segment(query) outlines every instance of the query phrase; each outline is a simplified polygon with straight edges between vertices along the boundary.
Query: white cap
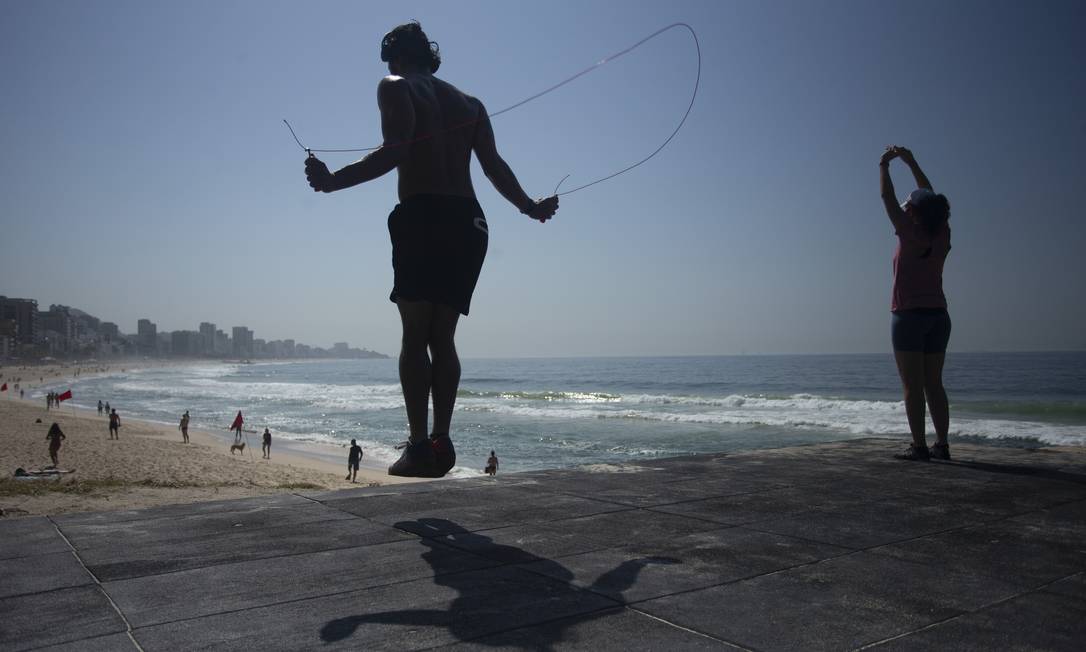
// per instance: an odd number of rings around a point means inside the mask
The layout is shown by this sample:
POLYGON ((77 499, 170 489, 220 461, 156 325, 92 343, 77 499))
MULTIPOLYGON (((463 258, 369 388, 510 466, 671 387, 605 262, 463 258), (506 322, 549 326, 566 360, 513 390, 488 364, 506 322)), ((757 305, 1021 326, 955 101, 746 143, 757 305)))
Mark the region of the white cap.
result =
POLYGON ((907 205, 916 205, 926 199, 934 197, 937 195, 931 190, 926 188, 918 188, 910 193, 907 199, 900 205, 903 210, 905 209, 907 205))

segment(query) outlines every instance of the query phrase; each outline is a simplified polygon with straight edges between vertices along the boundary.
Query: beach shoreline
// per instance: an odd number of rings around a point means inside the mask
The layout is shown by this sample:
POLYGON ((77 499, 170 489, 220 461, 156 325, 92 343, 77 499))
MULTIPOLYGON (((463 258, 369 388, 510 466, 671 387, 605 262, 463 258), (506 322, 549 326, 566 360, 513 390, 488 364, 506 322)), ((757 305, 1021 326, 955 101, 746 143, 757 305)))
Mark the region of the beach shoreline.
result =
MULTIPOLYGON (((51 515, 75 512, 132 509, 161 505, 237 498, 306 490, 329 490, 403 483, 417 480, 388 476, 383 468, 361 467, 355 484, 345 479, 346 448, 273 439, 270 461, 262 458, 258 443, 247 446, 241 455, 230 453, 231 435, 190 428, 190 444, 183 443, 178 427, 123 417, 119 440, 108 439, 108 420, 93 409, 68 406, 47 410, 40 400, 21 400, 6 393, 0 400, 0 506, 4 516, 51 515), (49 478, 15 479, 15 470, 40 471, 51 466, 45 434, 55 421, 66 435, 59 453, 59 468, 73 472, 49 478)), ((54 383, 64 375, 55 374, 44 382, 54 383)))
MULTIPOLYGON (((238 361, 196 359, 127 359, 104 365, 89 362, 39 365, 24 365, 18 368, 4 367, 11 370, 4 375, 30 374, 42 380, 28 383, 24 380, 22 386, 30 393, 43 390, 61 392, 69 388, 63 382, 128 373, 204 366, 211 364, 235 365, 238 361), (73 375, 77 369, 81 371, 77 377, 73 375)), ((300 441, 277 436, 273 431, 273 452, 276 458, 288 459, 290 464, 325 472, 340 473, 339 469, 346 467, 347 445, 310 441, 300 441)), ((200 443, 227 451, 233 442, 232 432, 225 428, 221 432, 205 428, 190 427, 190 438, 197 436, 201 438, 200 443)), ((383 484, 415 481, 386 475, 387 465, 364 456, 360 464, 359 477, 366 471, 367 482, 379 481, 383 484)), ((123 423, 136 420, 155 428, 162 428, 180 438, 178 423, 133 416, 123 409, 120 413, 123 423)), ((87 416, 98 416, 94 405, 80 405, 81 396, 77 396, 71 401, 64 404, 63 409, 87 416)), ((255 436, 247 441, 247 452, 261 447, 261 432, 245 430, 244 433, 255 436)), ((334 362, 338 359, 264 361, 265 364, 276 364, 334 362)), ((23 401, 42 403, 45 397, 28 395, 23 401)), ((16 398, 16 392, 8 392, 7 398, 16 398)))

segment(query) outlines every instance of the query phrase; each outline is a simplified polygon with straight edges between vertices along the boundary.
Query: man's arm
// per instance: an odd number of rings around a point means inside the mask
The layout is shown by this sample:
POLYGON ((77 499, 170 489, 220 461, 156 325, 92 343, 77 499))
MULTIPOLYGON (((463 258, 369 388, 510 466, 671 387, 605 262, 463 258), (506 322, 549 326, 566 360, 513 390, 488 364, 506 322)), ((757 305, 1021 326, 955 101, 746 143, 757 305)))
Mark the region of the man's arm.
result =
POLYGON ((406 80, 392 76, 383 78, 378 87, 378 104, 381 116, 383 142, 381 146, 360 160, 331 174, 324 163, 311 155, 306 160, 306 174, 311 186, 315 191, 327 193, 351 187, 377 178, 396 168, 408 153, 408 146, 415 129, 415 115, 406 80))
POLYGON ((517 208, 522 213, 542 222, 552 218, 558 207, 558 200, 556 196, 537 201, 529 197, 524 191, 512 170, 497 152, 494 133, 484 106, 480 102, 478 106, 479 115, 483 116, 477 127, 473 148, 484 173, 498 192, 517 208))
POLYGON ((903 146, 896 149, 901 159, 910 169, 913 175, 918 188, 923 188, 934 191, 932 185, 917 163, 911 151, 903 146))

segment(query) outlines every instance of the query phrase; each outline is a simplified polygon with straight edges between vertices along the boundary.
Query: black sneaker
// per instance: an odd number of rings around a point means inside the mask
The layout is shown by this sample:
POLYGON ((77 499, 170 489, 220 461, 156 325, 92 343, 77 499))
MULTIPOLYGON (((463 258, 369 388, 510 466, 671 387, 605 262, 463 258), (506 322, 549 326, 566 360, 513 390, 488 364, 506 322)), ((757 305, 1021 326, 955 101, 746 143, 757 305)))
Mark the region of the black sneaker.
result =
POLYGON ((931 458, 941 460, 949 461, 951 458, 948 444, 940 444, 936 443, 931 447, 930 452, 931 458))
POLYGON ((393 476, 410 477, 435 477, 435 458, 430 442, 425 441, 410 443, 403 447, 401 458, 388 469, 388 474, 393 476))
POLYGON ((431 434, 430 444, 435 456, 434 477, 443 477, 455 465, 456 457, 455 450, 448 434, 436 434, 431 434))
POLYGON ((928 446, 920 447, 912 445, 903 454, 896 454, 893 456, 897 459, 913 461, 929 461, 931 456, 928 446))

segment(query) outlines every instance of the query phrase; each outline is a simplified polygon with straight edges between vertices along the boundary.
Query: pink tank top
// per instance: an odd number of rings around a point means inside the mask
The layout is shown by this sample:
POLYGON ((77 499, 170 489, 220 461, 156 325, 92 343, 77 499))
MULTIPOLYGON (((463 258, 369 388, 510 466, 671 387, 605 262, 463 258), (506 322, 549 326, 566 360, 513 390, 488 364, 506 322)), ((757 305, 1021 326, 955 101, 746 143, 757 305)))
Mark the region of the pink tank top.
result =
POLYGON ((917 308, 946 308, 947 304, 942 285, 943 266, 950 249, 950 227, 945 225, 933 238, 920 225, 909 225, 907 233, 897 232, 898 242, 893 259, 893 282, 891 310, 895 312, 917 308))

